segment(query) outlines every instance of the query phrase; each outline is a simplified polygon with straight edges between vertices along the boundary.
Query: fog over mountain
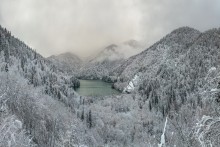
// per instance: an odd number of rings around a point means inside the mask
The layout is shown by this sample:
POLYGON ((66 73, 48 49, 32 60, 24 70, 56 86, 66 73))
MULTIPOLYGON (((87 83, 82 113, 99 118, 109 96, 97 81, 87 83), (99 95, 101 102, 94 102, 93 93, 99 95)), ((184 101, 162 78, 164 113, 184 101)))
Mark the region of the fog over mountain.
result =
POLYGON ((35 49, 44 56, 63 53, 68 51, 81 56, 88 56, 95 51, 97 51, 107 44, 115 43, 117 44, 132 39, 142 41, 146 44, 146 48, 153 43, 172 30, 181 26, 188 26, 196 28, 201 31, 216 27, 220 24, 220 0, 177 0, 168 0, 164 1, 158 0, 110 0, 54 0, 48 0, 44 1, 34 0, 0 0, 0 24, 6 27, 21 39, 35 49))

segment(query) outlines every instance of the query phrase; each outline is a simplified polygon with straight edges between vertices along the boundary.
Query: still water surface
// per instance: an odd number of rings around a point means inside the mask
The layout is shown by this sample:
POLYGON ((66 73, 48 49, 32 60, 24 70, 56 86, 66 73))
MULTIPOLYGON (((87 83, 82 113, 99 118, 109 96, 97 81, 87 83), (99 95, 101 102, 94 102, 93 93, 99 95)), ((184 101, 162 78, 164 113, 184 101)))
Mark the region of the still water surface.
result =
POLYGON ((116 90, 111 88, 112 84, 111 83, 107 83, 100 80, 80 80, 80 87, 76 89, 76 92, 83 96, 103 96, 115 94, 119 94, 120 92, 116 90))

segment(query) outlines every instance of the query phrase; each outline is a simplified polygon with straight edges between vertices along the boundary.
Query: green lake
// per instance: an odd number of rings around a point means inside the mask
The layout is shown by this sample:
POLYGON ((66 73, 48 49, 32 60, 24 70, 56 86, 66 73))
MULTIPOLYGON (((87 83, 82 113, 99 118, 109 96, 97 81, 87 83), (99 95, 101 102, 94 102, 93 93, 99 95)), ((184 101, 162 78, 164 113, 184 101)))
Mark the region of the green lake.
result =
POLYGON ((102 82, 104 81, 98 80, 80 80, 80 87, 75 90, 77 93, 83 96, 104 96, 108 95, 119 94, 120 92, 114 89, 112 89, 112 83, 102 82))

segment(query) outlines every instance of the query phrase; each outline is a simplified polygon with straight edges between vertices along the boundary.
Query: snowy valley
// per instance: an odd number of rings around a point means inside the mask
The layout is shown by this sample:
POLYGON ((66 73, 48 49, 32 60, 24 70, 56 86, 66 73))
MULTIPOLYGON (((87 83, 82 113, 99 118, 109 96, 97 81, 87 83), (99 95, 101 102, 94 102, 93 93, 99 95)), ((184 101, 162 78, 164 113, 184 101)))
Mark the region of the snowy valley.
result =
POLYGON ((97 56, 85 61, 71 53, 66 53, 56 56, 45 58, 29 47, 4 28, 0 26, 0 137, 0 146, 4 147, 9 146, 21 147, 25 146, 54 147, 71 147, 80 146, 97 147, 101 146, 118 147, 182 147, 219 146, 219 130, 220 126, 219 119, 220 85, 220 28, 208 30, 204 32, 188 27, 182 27, 173 31, 145 50, 137 41, 133 40, 117 45, 113 44, 104 48, 97 56), (79 79, 97 79, 113 83, 112 87, 122 92, 120 94, 96 97, 80 95, 74 90, 80 86, 79 79), (129 54, 123 54, 126 50, 129 54))

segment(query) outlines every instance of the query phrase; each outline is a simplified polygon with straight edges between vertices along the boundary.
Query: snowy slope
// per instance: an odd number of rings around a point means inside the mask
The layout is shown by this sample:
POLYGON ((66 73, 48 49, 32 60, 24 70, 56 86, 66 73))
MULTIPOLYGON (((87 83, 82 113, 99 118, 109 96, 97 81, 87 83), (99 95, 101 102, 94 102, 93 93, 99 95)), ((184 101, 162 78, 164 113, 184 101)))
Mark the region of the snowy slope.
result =
POLYGON ((74 77, 68 76, 57 68, 52 62, 46 59, 29 47, 23 42, 11 35, 10 32, 0 26, 0 82, 0 125, 0 135, 5 136, 0 139, 0 146, 24 146, 24 144, 30 146, 34 145, 39 146, 55 146, 52 144, 56 144, 56 146, 68 138, 67 131, 72 135, 72 126, 78 123, 77 118, 72 112, 74 112, 78 103, 78 96, 73 90, 75 86, 77 86, 78 82, 74 77), (58 129, 54 130, 56 125, 62 127, 62 131, 58 129))
POLYGON ((68 52, 66 53, 65 53, 58 55, 57 56, 53 55, 47 58, 49 60, 55 65, 56 65, 58 69, 59 67, 59 71, 60 70, 64 72, 70 73, 72 74, 78 72, 78 70, 79 70, 81 66, 83 61, 77 56, 72 53, 68 52))
MULTIPOLYGON (((117 69, 113 72, 117 73, 122 80, 120 81, 126 82, 126 83, 132 79, 135 75, 137 72, 150 73, 147 75, 155 75, 159 67, 169 61, 173 62, 174 63, 170 63, 175 65, 174 62, 182 55, 187 52, 187 46, 189 46, 200 34, 200 32, 191 28, 185 27, 175 30, 169 34, 153 45, 149 48, 137 55, 133 56, 127 60, 117 69)), ((118 86, 121 82, 119 81, 118 86)))

